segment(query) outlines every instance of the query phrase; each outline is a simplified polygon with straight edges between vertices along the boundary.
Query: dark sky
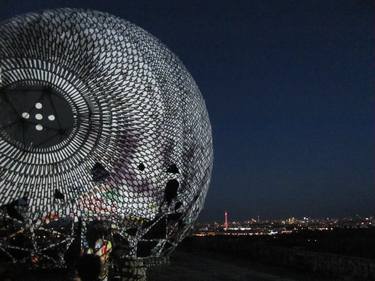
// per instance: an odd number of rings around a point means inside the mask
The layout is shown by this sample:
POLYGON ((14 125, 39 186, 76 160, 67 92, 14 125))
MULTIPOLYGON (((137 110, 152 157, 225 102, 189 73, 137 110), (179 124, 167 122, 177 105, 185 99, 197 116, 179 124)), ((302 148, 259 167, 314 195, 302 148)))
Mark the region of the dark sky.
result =
POLYGON ((180 57, 195 78, 206 100, 213 128, 215 156, 213 179, 201 220, 221 220, 225 209, 229 211, 231 219, 243 219, 259 216, 264 218, 288 216, 322 216, 374 215, 375 205, 374 166, 374 34, 374 8, 371 0, 296 0, 190 1, 106 1, 100 0, 82 1, 0 0, 0 20, 20 13, 54 7, 73 7, 90 8, 109 12, 131 21, 155 35, 180 57))

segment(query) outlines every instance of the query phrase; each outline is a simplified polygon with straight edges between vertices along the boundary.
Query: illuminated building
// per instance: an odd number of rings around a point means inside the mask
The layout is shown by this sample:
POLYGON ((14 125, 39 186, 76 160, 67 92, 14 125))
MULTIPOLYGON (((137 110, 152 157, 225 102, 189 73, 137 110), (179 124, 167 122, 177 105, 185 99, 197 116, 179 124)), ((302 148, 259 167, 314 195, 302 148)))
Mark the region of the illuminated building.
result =
POLYGON ((0 110, 0 185, 1 227, 0 248, 12 262, 28 262, 33 254, 33 260, 51 266, 65 266, 64 255, 77 239, 84 250, 93 242, 87 237, 93 224, 103 230, 103 235, 121 247, 121 256, 126 258, 147 260, 167 256, 189 232, 203 206, 211 175, 213 151, 210 123, 203 98, 195 82, 178 58, 154 37, 142 29, 122 19, 100 12, 66 9, 61 9, 23 15, 3 22, 0 27, 0 110))

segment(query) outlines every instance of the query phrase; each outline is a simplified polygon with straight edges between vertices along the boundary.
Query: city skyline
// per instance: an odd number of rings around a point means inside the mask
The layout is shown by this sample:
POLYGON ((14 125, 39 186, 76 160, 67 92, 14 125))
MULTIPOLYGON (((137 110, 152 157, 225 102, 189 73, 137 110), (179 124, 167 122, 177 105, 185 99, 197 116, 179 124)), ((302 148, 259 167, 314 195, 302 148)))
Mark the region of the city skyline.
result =
MULTIPOLYGON (((216 220, 206 221, 198 221, 197 224, 206 224, 217 223, 222 225, 227 228, 231 223, 242 222, 247 222, 254 221, 252 222, 277 221, 286 220, 290 219, 303 220, 334 220, 355 219, 365 219, 369 218, 373 219, 375 216, 371 214, 367 216, 356 214, 349 216, 337 217, 323 216, 319 217, 303 216, 279 216, 269 217, 253 216, 249 216, 243 219, 240 219, 236 217, 231 217, 230 212, 226 211, 222 214, 222 217, 216 220)), ((375 222, 374 225, 375 227, 375 222)))

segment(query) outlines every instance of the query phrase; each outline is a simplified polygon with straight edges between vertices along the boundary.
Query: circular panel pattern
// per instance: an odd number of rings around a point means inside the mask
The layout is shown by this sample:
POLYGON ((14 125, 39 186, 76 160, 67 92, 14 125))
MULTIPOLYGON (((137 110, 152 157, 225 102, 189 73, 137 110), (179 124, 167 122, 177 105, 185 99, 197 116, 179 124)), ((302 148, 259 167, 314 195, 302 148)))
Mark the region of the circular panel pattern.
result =
POLYGON ((38 256, 38 260, 55 265, 64 265, 63 255, 79 235, 83 250, 92 246, 90 230, 93 226, 105 229, 106 237, 116 242, 114 248, 120 249, 123 257, 139 258, 160 257, 169 254, 188 233, 202 208, 209 184, 213 158, 211 128, 203 97, 194 81, 177 57, 156 39, 142 29, 124 20, 99 12, 65 9, 60 9, 22 15, 0 24, 0 205, 3 218, 0 222, 5 234, 0 237, 0 247, 12 261, 29 261, 31 256, 38 256), (8 240, 9 235, 22 235, 22 239, 8 240))
POLYGON ((3 137, 15 145, 20 145, 21 149, 30 149, 36 147, 47 147, 55 145, 59 143, 69 135, 73 128, 73 113, 69 104, 61 95, 55 92, 52 88, 42 87, 37 87, 29 85, 17 84, 1 88, 0 101, 2 108, 0 112, 0 126, 2 129, 3 137), (55 113, 51 116, 58 116, 58 122, 54 123, 49 122, 49 119, 43 121, 45 113, 55 113), (45 105, 44 107, 40 101, 43 101, 45 105))

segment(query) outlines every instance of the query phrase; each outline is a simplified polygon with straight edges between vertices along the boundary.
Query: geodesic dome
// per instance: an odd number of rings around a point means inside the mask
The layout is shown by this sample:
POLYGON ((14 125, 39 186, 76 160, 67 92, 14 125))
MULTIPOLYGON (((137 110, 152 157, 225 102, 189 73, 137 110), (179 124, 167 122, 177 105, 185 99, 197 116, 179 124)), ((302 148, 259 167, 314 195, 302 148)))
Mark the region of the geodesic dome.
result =
POLYGON ((161 257, 169 254, 188 233, 202 208, 209 184, 213 158, 211 128, 203 97, 193 79, 179 60, 160 42, 142 29, 122 19, 100 12, 66 9, 58 9, 18 16, 2 23, 0 27, 0 248, 3 258, 16 262, 38 262, 55 266, 64 266, 64 257, 75 241, 85 248, 90 244, 88 230, 93 223, 100 224, 122 249, 121 255, 133 258, 161 257))

